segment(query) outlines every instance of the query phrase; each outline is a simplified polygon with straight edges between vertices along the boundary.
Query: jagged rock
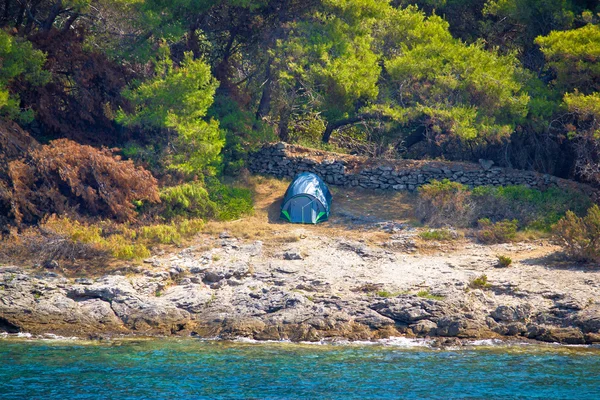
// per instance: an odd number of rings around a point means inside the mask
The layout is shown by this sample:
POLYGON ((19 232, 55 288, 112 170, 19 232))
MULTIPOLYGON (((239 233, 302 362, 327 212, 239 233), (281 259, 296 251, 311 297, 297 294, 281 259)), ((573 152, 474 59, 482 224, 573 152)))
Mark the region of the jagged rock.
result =
POLYGON ((134 331, 150 333, 168 334, 183 330, 190 321, 190 315, 187 311, 177 308, 168 301, 159 299, 152 301, 147 298, 142 298, 135 296, 118 296, 111 304, 116 315, 122 320, 126 327, 134 331))
POLYGON ((552 342, 570 344, 584 344, 586 340, 583 333, 580 329, 571 327, 551 327, 532 324, 527 327, 527 335, 529 338, 547 342, 552 342))
POLYGON ((55 260, 48 260, 46 261, 45 261, 43 266, 47 269, 54 270, 58 269, 60 267, 57 261, 55 260))
POLYGON ((221 281, 225 279, 229 279, 233 277, 237 279, 241 279, 250 275, 250 271, 249 264, 245 262, 237 262, 230 265, 209 268, 204 271, 204 275, 203 280, 206 283, 216 283, 221 281))
POLYGON ((416 335, 420 336, 424 336, 435 335, 437 331, 437 325, 435 322, 428 320, 422 320, 409 326, 416 335))
POLYGON ((584 337, 587 344, 595 344, 600 343, 600 333, 586 333, 584 337))
POLYGON ((343 250, 351 251, 364 258, 380 258, 384 257, 385 253, 380 250, 373 249, 364 244, 356 242, 344 241, 339 243, 338 247, 343 250))
POLYGON ((439 305, 437 301, 433 300, 424 299, 414 296, 404 295, 394 298, 386 299, 386 300, 372 305, 371 308, 381 314, 402 323, 411 324, 424 319, 436 320, 443 315, 442 309, 439 305))
POLYGON ((240 251, 248 254, 249 256, 254 257, 258 256, 262 253, 263 243, 262 241, 255 241, 255 242, 249 245, 242 246, 240 247, 240 251))
POLYGON ((487 171, 491 169, 494 164, 494 161, 492 160, 479 159, 479 163, 483 170, 487 171))
POLYGON ((111 307, 110 303, 107 302, 100 299, 90 299, 79 302, 79 306, 81 307, 83 313, 88 315, 92 321, 96 321, 104 325, 113 326, 117 327, 122 325, 121 321, 114 312, 111 307))
POLYGON ((305 297, 297 293, 289 292, 277 288, 265 289, 257 293, 249 293, 248 296, 244 296, 234 299, 234 304, 238 312, 243 315, 261 315, 267 313, 273 313, 283 309, 291 309, 306 304, 307 300, 305 297))
POLYGON ((600 333, 600 304, 595 304, 595 305, 580 311, 575 314, 572 319, 572 323, 577 326, 581 328, 585 333, 600 333))
POLYGON ((514 323, 502 324, 498 324, 492 328, 493 331, 505 336, 518 336, 527 333, 527 327, 524 323, 518 322, 512 322, 514 323))
POLYGON ((359 323, 367 326, 374 329, 380 329, 386 326, 394 325, 394 320, 369 309, 364 309, 359 312, 355 318, 355 321, 359 323))
POLYGON ((286 260, 302 260, 304 259, 302 255, 298 252, 294 251, 287 251, 283 253, 283 258, 286 260))
POLYGON ((531 314, 532 308, 529 304, 524 304, 515 306, 503 305, 498 306, 491 314, 494 319, 499 322, 515 322, 517 321, 524 322, 529 319, 531 314))
POLYGON ((283 265, 278 265, 274 267, 274 271, 284 274, 294 274, 299 273, 300 269, 297 265, 281 264, 283 265))
POLYGON ((113 275, 102 278, 97 281, 92 285, 85 285, 73 286, 67 292, 67 296, 72 299, 89 299, 98 298, 110 302, 118 296, 135 295, 135 290, 132 286, 130 281, 124 276, 113 275))
POLYGON ((189 284, 184 286, 180 285, 172 287, 166 290, 161 296, 162 299, 173 304, 175 307, 183 309, 192 313, 199 313, 205 308, 206 304, 210 302, 212 298, 212 293, 205 285, 189 284))
POLYGON ((444 336, 464 338, 480 338, 489 336, 489 329, 480 321, 467 318, 463 315, 457 315, 453 316, 443 317, 438 320, 436 334, 440 336, 444 336))
POLYGON ((225 278, 224 274, 220 271, 212 269, 208 269, 210 270, 205 271, 203 281, 207 283, 215 283, 220 281, 225 278))
POLYGON ((566 297, 568 298, 563 298, 555 300, 555 308, 559 309, 568 310, 582 310, 585 308, 585 304, 578 300, 570 297, 566 297))

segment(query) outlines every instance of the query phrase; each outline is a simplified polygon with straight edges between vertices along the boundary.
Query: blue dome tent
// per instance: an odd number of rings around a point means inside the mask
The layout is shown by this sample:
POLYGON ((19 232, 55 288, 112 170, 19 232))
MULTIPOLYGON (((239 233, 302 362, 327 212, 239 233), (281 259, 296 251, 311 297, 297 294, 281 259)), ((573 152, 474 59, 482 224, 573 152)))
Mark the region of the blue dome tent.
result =
POLYGON ((331 206, 332 196, 327 186, 322 179, 313 173, 305 172, 296 176, 296 177, 289 186, 285 194, 281 211, 281 218, 293 223, 299 223, 314 224, 328 220, 331 206))

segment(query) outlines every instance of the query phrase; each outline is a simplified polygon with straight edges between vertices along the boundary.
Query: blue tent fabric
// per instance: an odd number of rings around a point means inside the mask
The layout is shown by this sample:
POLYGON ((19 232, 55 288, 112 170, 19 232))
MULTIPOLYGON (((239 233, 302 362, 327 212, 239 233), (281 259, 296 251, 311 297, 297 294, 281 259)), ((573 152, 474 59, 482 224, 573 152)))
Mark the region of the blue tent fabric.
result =
POLYGON ((326 184, 320 177, 313 173, 305 172, 296 176, 288 188, 285 194, 281 210, 281 218, 294 223, 310 223, 315 224, 327 220, 330 214, 332 196, 326 184))

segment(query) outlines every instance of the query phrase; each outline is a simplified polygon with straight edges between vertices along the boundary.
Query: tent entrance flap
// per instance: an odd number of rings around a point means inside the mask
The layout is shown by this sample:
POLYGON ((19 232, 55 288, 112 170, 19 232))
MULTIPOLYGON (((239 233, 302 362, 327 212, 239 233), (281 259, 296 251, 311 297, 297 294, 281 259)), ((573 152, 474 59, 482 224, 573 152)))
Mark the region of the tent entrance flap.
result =
POLYGON ((310 173, 302 173, 295 178, 288 188, 285 195, 281 210, 281 218, 293 223, 315 224, 323 221, 328 220, 331 201, 332 197, 326 185, 317 175, 310 173))
POLYGON ((290 216, 292 221, 299 221, 302 223, 316 223, 317 209, 316 203, 314 199, 307 196, 298 196, 291 199, 290 204, 290 216))

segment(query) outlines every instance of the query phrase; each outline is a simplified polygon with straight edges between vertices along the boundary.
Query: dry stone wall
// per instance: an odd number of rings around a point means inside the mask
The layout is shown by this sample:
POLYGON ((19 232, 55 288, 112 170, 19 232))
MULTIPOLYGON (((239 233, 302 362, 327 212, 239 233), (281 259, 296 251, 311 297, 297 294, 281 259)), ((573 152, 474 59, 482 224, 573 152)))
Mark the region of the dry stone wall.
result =
POLYGON ((293 178, 297 174, 306 171, 314 172, 330 184, 351 187, 360 187, 370 189, 408 191, 414 191, 420 186, 434 180, 448 179, 471 187, 488 185, 497 186, 522 185, 543 190, 553 186, 583 191, 598 200, 598 193, 590 186, 544 174, 528 171, 494 167, 492 162, 481 160, 480 164, 421 160, 381 160, 314 150, 284 143, 267 144, 261 149, 251 155, 249 162, 249 170, 254 173, 293 178))

